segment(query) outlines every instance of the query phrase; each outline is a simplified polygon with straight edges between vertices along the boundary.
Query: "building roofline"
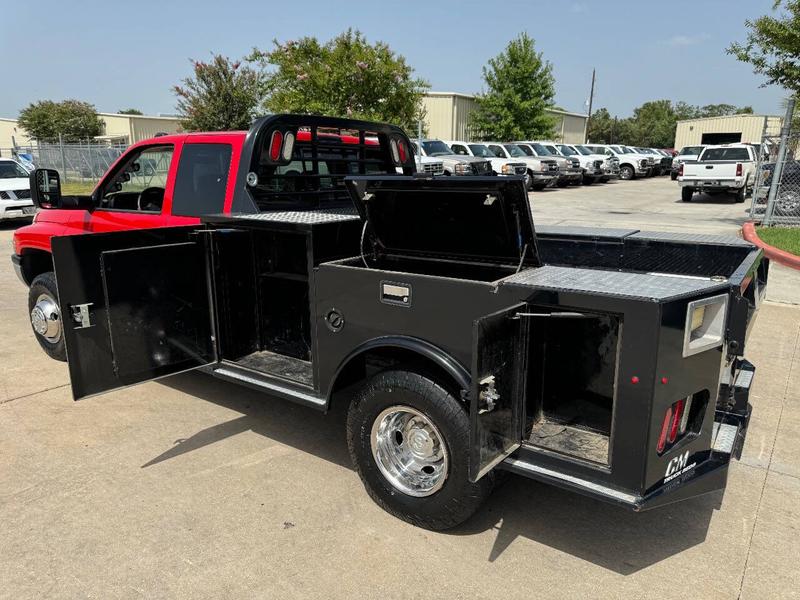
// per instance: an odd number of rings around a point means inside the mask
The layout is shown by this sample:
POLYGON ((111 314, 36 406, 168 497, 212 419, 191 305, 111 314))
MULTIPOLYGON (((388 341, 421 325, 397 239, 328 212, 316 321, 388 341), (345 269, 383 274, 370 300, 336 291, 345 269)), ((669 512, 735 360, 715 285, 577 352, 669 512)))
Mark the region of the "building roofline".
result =
MULTIPOLYGON (((459 97, 469 99, 475 99, 477 95, 457 92, 435 92, 431 91, 424 94, 424 96, 439 97, 459 97)), ((553 113, 584 118, 588 118, 587 114, 574 112, 553 108, 546 108, 547 111, 553 113)))
POLYGON ((179 117, 158 116, 154 115, 139 115, 125 114, 115 113, 101 112, 97 112, 96 115, 99 116, 107 116, 140 119, 168 120, 171 121, 180 121, 183 120, 179 117))
POLYGON ((715 116, 711 117, 701 117, 690 119, 678 120, 675 124, 707 120, 738 118, 744 117, 761 118, 772 118, 783 119, 780 115, 752 114, 753 113, 739 113, 741 114, 715 116))

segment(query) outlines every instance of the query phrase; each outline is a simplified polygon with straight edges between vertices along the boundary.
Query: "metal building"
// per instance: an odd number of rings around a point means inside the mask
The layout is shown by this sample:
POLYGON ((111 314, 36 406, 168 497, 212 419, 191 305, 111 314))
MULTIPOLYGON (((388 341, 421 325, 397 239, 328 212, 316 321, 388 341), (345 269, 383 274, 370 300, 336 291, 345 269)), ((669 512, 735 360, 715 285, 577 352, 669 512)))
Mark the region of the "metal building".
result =
POLYGON ((26 133, 18 124, 16 119, 4 118, 0 118, 0 156, 10 156, 10 149, 15 146, 26 145, 31 143, 26 133))
POLYGON ((736 115, 702 118, 678 121, 676 125, 675 143, 674 147, 679 150, 684 147, 704 144, 747 143, 760 143, 764 135, 778 135, 782 124, 782 117, 767 115, 742 114, 736 115))
MULTIPOLYGON (((469 126, 469 115, 476 108, 477 104, 473 95, 451 92, 429 92, 423 98, 423 106, 426 112, 425 123, 428 137, 446 139, 471 140, 474 136, 469 126)), ((548 111, 557 120, 554 132, 555 141, 562 141, 568 143, 583 143, 585 139, 587 115, 552 109, 548 111)))

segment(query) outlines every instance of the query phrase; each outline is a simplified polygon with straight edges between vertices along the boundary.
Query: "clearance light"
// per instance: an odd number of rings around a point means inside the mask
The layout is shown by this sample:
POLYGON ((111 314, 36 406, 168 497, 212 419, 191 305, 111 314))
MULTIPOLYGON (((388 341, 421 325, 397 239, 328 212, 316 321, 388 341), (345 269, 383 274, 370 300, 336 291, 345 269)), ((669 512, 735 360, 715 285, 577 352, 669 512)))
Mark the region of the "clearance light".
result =
POLYGON ((281 148, 283 140, 283 134, 277 130, 272 133, 269 150, 269 156, 271 161, 277 162, 281 156, 281 148))

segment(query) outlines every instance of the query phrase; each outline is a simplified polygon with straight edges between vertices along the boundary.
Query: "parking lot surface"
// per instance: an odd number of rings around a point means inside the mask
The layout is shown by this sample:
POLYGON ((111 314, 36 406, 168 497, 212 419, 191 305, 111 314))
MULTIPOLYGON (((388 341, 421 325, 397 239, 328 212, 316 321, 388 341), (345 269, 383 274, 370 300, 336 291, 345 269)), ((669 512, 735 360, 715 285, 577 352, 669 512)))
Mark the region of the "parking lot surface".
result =
MULTIPOLYGON (((77 402, 71 400, 66 365, 49 360, 34 341, 27 321, 26 294, 6 259, 0 261, 0 362, 0 597, 5 598, 509 598, 796 598, 800 587, 800 435, 800 307, 766 301, 748 345, 748 357, 759 367, 752 396, 754 411, 742 460, 732 465, 727 490, 638 515, 536 482, 510 476, 473 520, 451 532, 433 533, 415 528, 386 514, 369 500, 350 464, 345 441, 343 405, 326 415, 192 372, 77 402)), ((532 194, 536 223, 630 226, 646 229, 735 233, 748 207, 719 200, 681 204, 675 183, 663 178, 532 194)), ((771 275, 789 299, 798 295, 796 273, 784 270, 771 275)), ((13 227, 0 228, 0 244, 8 249, 13 227)))

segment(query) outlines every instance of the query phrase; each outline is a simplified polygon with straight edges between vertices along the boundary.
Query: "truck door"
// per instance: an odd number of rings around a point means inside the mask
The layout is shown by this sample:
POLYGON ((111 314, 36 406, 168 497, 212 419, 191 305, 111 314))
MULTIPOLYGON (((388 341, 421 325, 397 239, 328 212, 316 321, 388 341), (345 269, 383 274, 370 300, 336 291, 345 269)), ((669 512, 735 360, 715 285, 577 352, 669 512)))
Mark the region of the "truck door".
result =
POLYGON ((471 433, 470 479, 475 482, 520 446, 523 426, 529 319, 516 317, 517 312, 524 312, 525 304, 520 304, 475 321, 473 329, 473 355, 471 401, 470 409, 471 433))
POLYGON ((215 360, 214 328, 208 262, 211 232, 191 226, 59 237, 53 239, 52 246, 73 396, 77 399, 209 364, 215 360))

